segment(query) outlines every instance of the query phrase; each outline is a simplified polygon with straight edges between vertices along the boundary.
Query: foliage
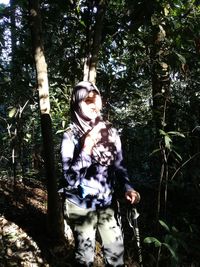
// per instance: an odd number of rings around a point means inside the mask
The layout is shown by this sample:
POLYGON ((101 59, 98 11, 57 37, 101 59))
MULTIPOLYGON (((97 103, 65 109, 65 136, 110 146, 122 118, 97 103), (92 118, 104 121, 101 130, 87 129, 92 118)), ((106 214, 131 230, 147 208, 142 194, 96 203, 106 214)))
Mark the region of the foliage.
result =
MULTIPOLYGON (((187 264, 196 264, 191 257, 187 254, 189 254, 191 250, 190 245, 192 246, 195 251, 196 248, 195 241, 193 247, 193 243, 189 245, 188 240, 188 235, 193 235, 196 231, 196 235, 198 233, 197 229, 194 228, 188 225, 187 226, 187 232, 182 231, 178 230, 175 226, 168 226, 164 221, 160 220, 159 219, 160 226, 163 228, 164 232, 162 235, 162 240, 157 239, 156 237, 146 237, 144 240, 144 244, 150 245, 155 247, 157 252, 157 258, 151 257, 154 258, 154 266, 168 266, 173 267, 178 266, 187 259, 187 264), (187 255, 188 257, 185 256, 187 255)), ((183 222, 186 223, 186 220, 183 222)))
MULTIPOLYGON (((124 149, 124 156, 131 179, 149 200, 141 206, 144 216, 144 224, 158 225, 159 219, 162 229, 155 233, 144 226, 144 235, 149 236, 146 241, 157 246, 156 253, 152 252, 155 262, 162 262, 164 267, 168 258, 171 264, 186 265, 191 255, 197 258, 185 244, 189 242, 196 244, 196 228, 200 211, 195 203, 199 203, 199 180, 200 174, 198 165, 200 148, 199 135, 199 123, 200 97, 199 93, 200 75, 200 32, 199 28, 200 16, 199 0, 155 1, 151 0, 133 1, 120 1, 108 1, 103 28, 102 45, 98 60, 97 77, 97 86, 101 89, 104 105, 103 115, 119 129, 124 149), (170 79, 168 98, 164 98, 165 107, 161 113, 162 121, 161 127, 157 127, 155 121, 155 113, 160 111, 155 106, 155 97, 152 91, 152 78, 154 73, 163 79, 166 73, 170 79), (183 208, 181 201, 185 198, 195 200, 183 208), (157 210, 158 202, 161 206, 158 216, 150 212, 157 210), (155 36, 162 37, 162 42, 156 43, 155 36), (193 217, 190 211, 194 209, 197 214, 193 217), (185 223, 180 222, 184 212, 185 223), (184 231, 184 227, 190 232, 190 236, 184 231), (173 213, 175 219, 169 221, 173 213), (179 225, 176 229, 171 225, 179 225), (160 192, 160 200, 157 199, 160 192), (180 200, 176 199, 177 194, 180 200)), ((2 175, 6 173, 11 176, 16 172, 17 177, 33 176, 44 181, 42 145, 38 104, 38 96, 36 88, 28 14, 27 1, 15 1, 15 5, 6 7, 0 4, 0 51, 2 55, 0 63, 0 158, 2 175)), ((87 49, 89 25, 95 25, 95 8, 99 1, 94 1, 92 17, 89 16, 88 1, 48 1, 41 1, 41 9, 45 54, 48 65, 48 75, 50 87, 51 115, 53 125, 57 174, 61 176, 60 143, 63 131, 68 127, 70 94, 73 87, 83 76, 83 64, 87 49)))

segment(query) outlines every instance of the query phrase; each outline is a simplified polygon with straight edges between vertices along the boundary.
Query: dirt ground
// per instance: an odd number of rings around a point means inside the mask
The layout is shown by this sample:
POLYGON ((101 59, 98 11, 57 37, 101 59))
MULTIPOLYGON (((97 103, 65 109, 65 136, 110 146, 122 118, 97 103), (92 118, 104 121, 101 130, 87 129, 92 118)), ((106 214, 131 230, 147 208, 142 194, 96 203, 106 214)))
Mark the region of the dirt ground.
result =
MULTIPOLYGON (((66 241, 58 244, 49 238, 46 228, 47 193, 45 187, 42 182, 28 178, 18 182, 14 187, 13 179, 5 176, 0 178, 0 267, 67 267, 73 266, 73 245, 66 241)), ((126 228, 125 231, 125 239, 128 235, 127 242, 125 241, 125 245, 126 251, 125 255, 127 267, 135 267, 139 266, 135 260, 135 252, 133 236, 131 229, 126 228)), ((100 244, 97 242, 96 248, 95 267, 104 267, 101 248, 100 244)))

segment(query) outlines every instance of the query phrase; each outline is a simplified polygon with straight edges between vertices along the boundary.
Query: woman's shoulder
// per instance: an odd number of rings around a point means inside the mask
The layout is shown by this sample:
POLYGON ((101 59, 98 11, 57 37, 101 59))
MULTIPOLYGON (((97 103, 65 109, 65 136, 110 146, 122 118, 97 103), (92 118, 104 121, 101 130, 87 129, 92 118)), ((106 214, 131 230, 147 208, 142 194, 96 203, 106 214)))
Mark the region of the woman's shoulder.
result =
POLYGON ((106 127, 108 130, 110 134, 114 135, 118 135, 118 131, 117 128, 115 128, 111 122, 107 121, 105 121, 106 127))
POLYGON ((78 139, 79 141, 79 137, 76 127, 72 124, 71 124, 65 129, 64 133, 63 138, 66 138, 76 143, 77 143, 78 139))

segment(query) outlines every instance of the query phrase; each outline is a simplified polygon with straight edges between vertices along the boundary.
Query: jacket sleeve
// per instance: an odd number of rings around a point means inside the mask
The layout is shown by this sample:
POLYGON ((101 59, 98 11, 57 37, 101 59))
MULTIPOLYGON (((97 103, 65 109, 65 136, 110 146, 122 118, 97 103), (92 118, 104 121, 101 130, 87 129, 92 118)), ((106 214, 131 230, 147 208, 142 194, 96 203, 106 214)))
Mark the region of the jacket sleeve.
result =
POLYGON ((127 170, 123 163, 123 155, 121 141, 118 133, 116 129, 116 137, 115 142, 117 151, 116 158, 114 166, 115 168, 115 177, 116 181, 115 181, 117 188, 123 189, 126 192, 130 190, 134 190, 132 185, 129 179, 127 170))
POLYGON ((67 186, 76 187, 80 184, 81 179, 85 174, 87 169, 91 164, 91 157, 81 150, 76 157, 74 157, 76 144, 77 146, 78 144, 78 140, 75 140, 74 136, 69 132, 65 132, 63 136, 61 147, 61 152, 62 164, 63 174, 64 178, 67 183, 67 186))

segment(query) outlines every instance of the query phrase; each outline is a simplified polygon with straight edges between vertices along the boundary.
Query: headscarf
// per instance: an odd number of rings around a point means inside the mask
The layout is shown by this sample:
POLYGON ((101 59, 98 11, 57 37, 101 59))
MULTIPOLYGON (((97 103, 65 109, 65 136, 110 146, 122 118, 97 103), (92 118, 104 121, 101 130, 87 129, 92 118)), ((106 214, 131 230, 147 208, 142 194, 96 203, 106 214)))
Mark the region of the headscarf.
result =
MULTIPOLYGON (((79 131, 79 134, 82 135, 88 132, 92 129, 92 121, 89 120, 82 111, 81 104, 82 101, 88 96, 90 92, 95 91, 100 97, 100 93, 96 86, 90 82, 86 81, 81 81, 83 82, 80 82, 74 87, 71 98, 71 102, 70 106, 71 112, 71 119, 74 124, 75 124, 79 131)), ((101 116, 99 116, 99 118, 97 120, 101 118, 101 116)))
POLYGON ((95 122, 86 117, 82 110, 81 106, 81 102, 88 96, 91 91, 95 91, 101 97, 100 92, 96 86, 92 83, 87 81, 82 81, 77 84, 74 88, 72 92, 70 107, 71 109, 71 118, 72 124, 78 132, 78 136, 81 138, 87 135, 92 128, 100 121, 105 122, 105 129, 102 129, 101 135, 101 139, 93 148, 92 153, 92 157, 98 162, 103 165, 110 165, 113 161, 115 159, 116 153, 115 140, 115 136, 113 128, 111 127, 111 123, 103 120, 100 113, 95 120, 95 122))

